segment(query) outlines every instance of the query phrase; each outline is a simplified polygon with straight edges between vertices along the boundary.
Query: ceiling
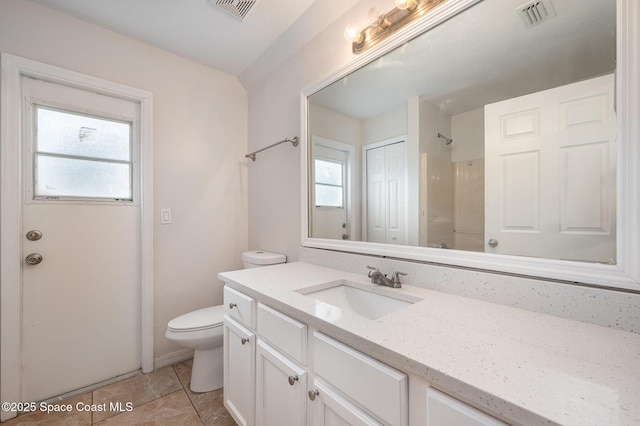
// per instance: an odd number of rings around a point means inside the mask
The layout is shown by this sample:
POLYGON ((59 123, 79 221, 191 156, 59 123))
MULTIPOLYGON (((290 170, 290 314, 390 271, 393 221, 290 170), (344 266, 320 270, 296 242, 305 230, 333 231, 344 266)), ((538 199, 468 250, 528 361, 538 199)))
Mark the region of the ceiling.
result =
POLYGON ((355 4, 356 0, 258 0, 244 19, 240 19, 211 4, 206 0, 32 0, 37 3, 104 27, 219 70, 238 76, 250 67, 266 52, 281 44, 292 54, 330 23, 309 19, 307 15, 338 17, 355 4), (304 21, 306 25, 295 25, 299 21, 304 21))

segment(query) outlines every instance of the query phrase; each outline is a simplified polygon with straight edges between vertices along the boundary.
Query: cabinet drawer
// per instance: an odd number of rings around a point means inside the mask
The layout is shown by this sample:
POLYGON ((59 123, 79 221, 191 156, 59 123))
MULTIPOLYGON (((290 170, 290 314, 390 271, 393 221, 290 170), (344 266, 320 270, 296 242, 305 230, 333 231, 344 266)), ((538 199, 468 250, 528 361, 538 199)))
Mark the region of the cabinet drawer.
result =
POLYGON ((478 426, 506 426, 506 424, 491 416, 452 397, 432 388, 427 388, 427 425, 453 425, 478 426))
POLYGON ((306 364, 307 326, 261 303, 258 303, 257 316, 257 330, 258 334, 288 356, 302 364, 306 364))
POLYGON ((406 375, 318 332, 313 333, 313 370, 327 382, 386 423, 393 425, 408 425, 408 383, 406 375))
POLYGON ((224 305, 225 313, 234 319, 239 321, 250 328, 255 330, 255 309, 256 303, 255 299, 245 295, 240 292, 225 285, 224 290, 224 305))

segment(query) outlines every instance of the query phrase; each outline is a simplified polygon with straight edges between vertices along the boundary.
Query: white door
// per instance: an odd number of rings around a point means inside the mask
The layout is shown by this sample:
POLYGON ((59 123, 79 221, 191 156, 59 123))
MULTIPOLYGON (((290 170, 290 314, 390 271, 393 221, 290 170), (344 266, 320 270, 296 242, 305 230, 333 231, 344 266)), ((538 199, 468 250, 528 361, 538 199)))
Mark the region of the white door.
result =
POLYGON ((351 203, 351 193, 350 189, 351 177, 351 160, 354 148, 350 145, 314 136, 312 142, 312 154, 313 158, 312 167, 313 184, 310 210, 312 214, 311 221, 311 236, 315 238, 342 239, 346 240, 351 239, 351 229, 352 221, 350 213, 351 203))
POLYGON ((24 262, 22 270, 22 398, 25 402, 42 400, 140 369, 141 365, 141 306, 138 179, 139 125, 139 103, 22 76, 23 110, 23 162, 22 249, 24 262), (29 231, 38 231, 41 238, 30 236, 29 231))
POLYGON ((366 186, 366 193, 367 241, 403 245, 407 244, 407 201, 406 176, 407 172, 406 149, 406 141, 381 145, 377 144, 369 148, 365 148, 366 186))
POLYGON ((491 252, 549 258, 610 263, 615 261, 615 220, 616 156, 613 75, 608 75, 485 106, 486 200, 485 252, 491 252))
POLYGON ((257 426, 284 425, 304 425, 306 417, 306 398, 307 394, 306 377, 306 371, 260 339, 258 339, 256 351, 256 422, 257 426))

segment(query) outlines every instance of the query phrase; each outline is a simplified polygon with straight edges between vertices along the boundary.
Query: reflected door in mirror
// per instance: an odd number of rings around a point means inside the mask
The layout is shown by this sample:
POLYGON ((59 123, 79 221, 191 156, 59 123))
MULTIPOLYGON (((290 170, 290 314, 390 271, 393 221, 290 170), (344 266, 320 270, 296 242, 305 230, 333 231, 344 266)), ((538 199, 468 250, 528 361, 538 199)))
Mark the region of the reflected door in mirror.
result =
POLYGON ((399 244, 407 244, 407 232, 406 165, 406 142, 402 141, 385 145, 375 144, 369 148, 365 147, 367 199, 367 241, 372 242, 399 244))
POLYGON ((341 143, 317 138, 312 146, 314 186, 313 184, 313 208, 312 235, 318 238, 339 239, 348 240, 349 236, 348 216, 349 202, 348 174, 350 157, 348 150, 341 148, 341 143))
POLYGON ((613 75, 608 75, 492 104, 485 107, 486 189, 486 252, 514 254, 535 257, 609 263, 615 260, 615 210, 616 158, 613 75))

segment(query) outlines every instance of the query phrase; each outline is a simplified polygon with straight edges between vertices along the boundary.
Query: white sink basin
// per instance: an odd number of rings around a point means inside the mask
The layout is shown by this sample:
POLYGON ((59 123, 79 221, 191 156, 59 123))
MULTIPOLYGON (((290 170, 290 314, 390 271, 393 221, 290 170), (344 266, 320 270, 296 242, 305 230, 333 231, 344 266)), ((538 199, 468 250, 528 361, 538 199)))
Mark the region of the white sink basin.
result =
POLYGON ((384 316, 417 302, 422 299, 404 294, 392 294, 394 290, 388 289, 384 287, 376 288, 365 288, 361 285, 343 280, 321 286, 316 286, 308 288, 297 290, 300 293, 312 298, 321 303, 330 305, 337 308, 354 313, 360 316, 370 319, 376 319, 384 316))

